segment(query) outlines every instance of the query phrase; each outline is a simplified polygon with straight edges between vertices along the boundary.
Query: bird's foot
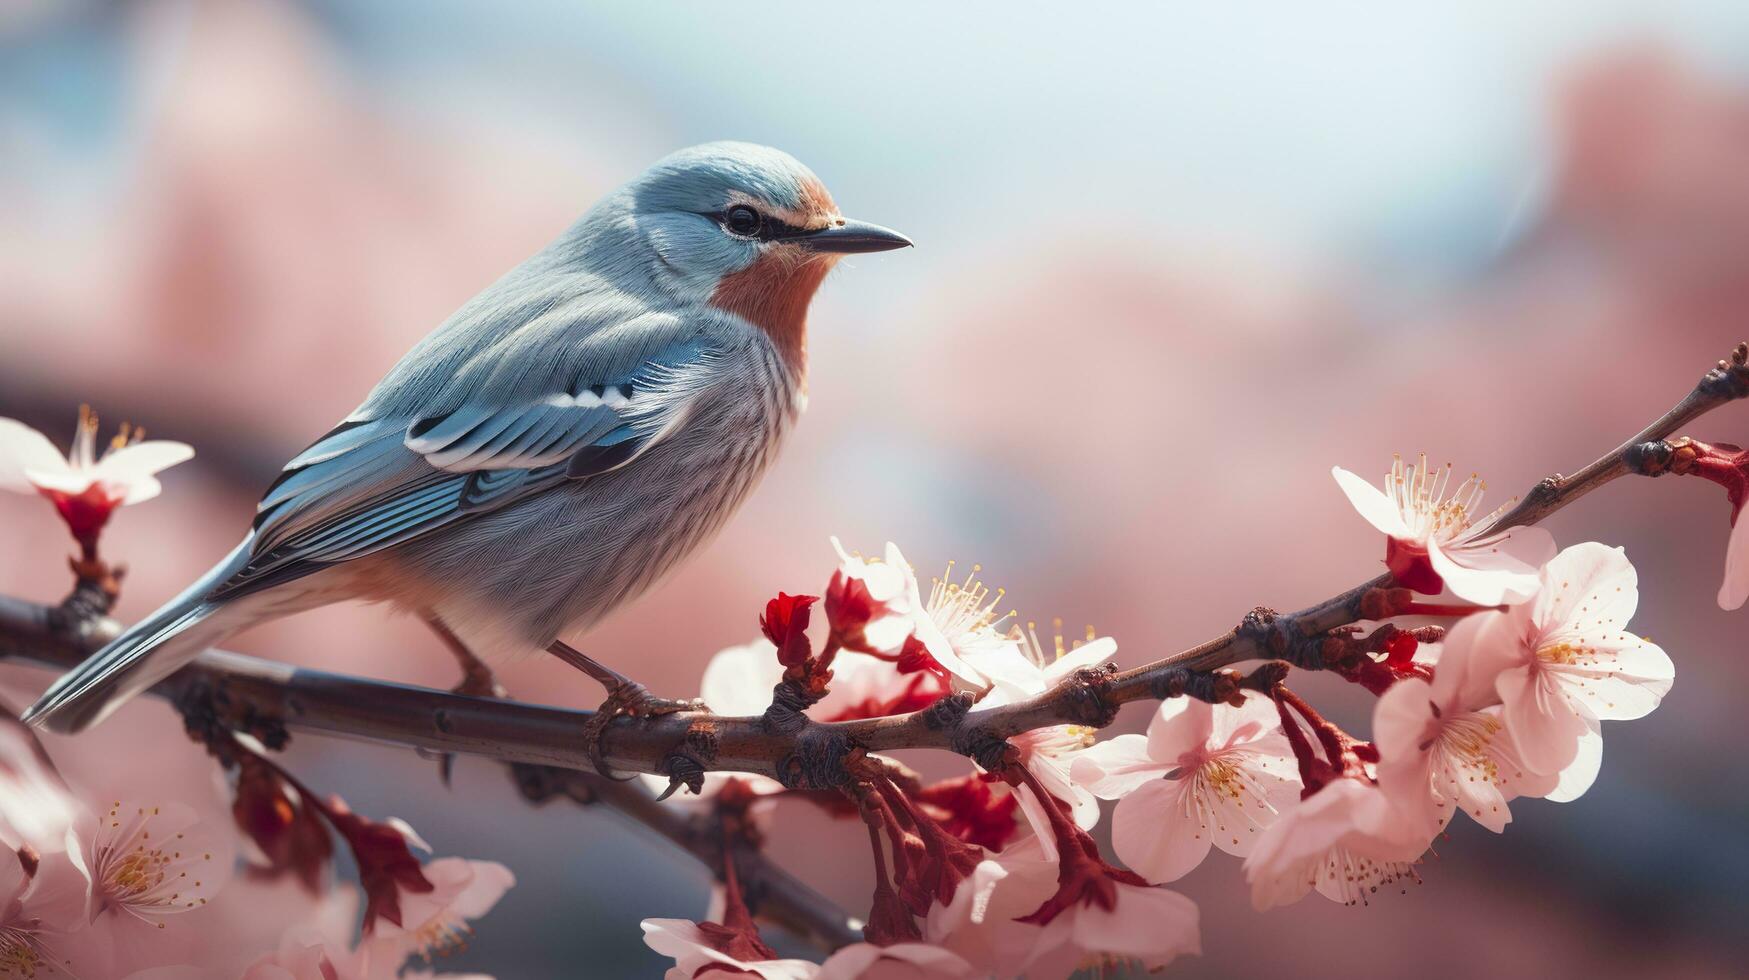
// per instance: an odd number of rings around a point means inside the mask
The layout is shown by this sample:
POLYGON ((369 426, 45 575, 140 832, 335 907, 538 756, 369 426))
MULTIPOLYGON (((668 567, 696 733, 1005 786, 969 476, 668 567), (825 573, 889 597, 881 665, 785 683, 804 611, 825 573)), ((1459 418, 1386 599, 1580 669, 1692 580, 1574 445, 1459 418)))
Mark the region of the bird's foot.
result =
MULTIPOLYGON (((494 674, 482 664, 479 671, 469 670, 465 673, 463 679, 450 689, 451 693, 464 696, 502 700, 511 700, 507 689, 497 681, 494 674)), ((450 786, 455 758, 455 753, 445 752, 437 756, 441 782, 446 787, 450 786)))
MULTIPOLYGON (((504 700, 511 699, 508 690, 499 683, 490 667, 470 650, 465 643, 434 614, 428 614, 425 618, 430 627, 440 638, 456 660, 463 673, 462 680, 450 689, 451 693, 466 696, 504 700)), ((441 779, 446 788, 450 785, 455 755, 447 752, 437 756, 441 779)))
POLYGON ((503 700, 510 700, 510 695, 507 689, 498 682, 493 672, 481 665, 481 669, 477 671, 471 670, 464 675, 463 679, 450 689, 451 693, 465 696, 503 700))
POLYGON ((607 690, 608 697, 583 728, 582 734, 584 746, 599 773, 614 779, 611 769, 606 764, 602 744, 602 737, 611 723, 620 717, 647 718, 687 711, 708 710, 703 701, 695 699, 678 701, 654 696, 645 687, 562 641, 556 641, 547 648, 550 653, 593 678, 607 690))
POLYGON ((673 700, 653 695, 641 684, 622 677, 609 686, 608 697, 583 727, 582 738, 584 746, 599 773, 610 778, 616 778, 605 760, 602 738, 610 724, 620 717, 637 718, 649 718, 682 712, 708 710, 702 699, 673 700))

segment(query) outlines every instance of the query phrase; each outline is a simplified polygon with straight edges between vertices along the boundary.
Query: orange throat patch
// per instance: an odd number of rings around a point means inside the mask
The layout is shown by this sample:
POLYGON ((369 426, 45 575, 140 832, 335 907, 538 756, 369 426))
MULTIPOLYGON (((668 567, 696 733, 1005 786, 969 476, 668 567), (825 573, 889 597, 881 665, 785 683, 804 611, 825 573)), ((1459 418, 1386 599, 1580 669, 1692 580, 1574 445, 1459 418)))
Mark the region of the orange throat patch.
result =
POLYGON ((806 367, 806 334, 809 303, 834 264, 836 256, 813 254, 784 248, 769 252, 747 268, 723 278, 712 295, 711 305, 744 318, 766 333, 780 354, 799 388, 803 384, 806 367))

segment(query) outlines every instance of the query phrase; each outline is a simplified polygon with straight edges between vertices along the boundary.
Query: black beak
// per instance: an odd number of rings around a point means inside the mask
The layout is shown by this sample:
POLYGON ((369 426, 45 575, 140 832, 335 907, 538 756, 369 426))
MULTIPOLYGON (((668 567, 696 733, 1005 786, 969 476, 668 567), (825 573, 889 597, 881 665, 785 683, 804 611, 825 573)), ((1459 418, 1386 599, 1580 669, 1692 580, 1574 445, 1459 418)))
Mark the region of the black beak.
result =
POLYGON ((825 228, 808 232, 791 239, 793 243, 815 251, 838 253, 864 253, 884 251, 913 246, 910 239, 896 231, 871 223, 842 218, 825 228))

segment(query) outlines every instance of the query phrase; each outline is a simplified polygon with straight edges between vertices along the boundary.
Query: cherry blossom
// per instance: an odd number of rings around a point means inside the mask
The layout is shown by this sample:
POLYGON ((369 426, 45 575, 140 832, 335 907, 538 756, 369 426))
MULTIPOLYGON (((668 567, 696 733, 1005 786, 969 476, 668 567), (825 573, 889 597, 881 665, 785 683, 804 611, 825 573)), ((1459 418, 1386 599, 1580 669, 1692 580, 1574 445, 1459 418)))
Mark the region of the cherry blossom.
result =
POLYGON ((921 609, 921 596, 914 576, 895 543, 887 543, 884 560, 867 559, 847 553, 835 536, 830 540, 841 562, 829 583, 824 603, 832 629, 845 649, 895 656, 915 630, 913 616, 921 609))
MULTIPOLYGON (((982 649, 969 658, 974 667, 988 677, 992 686, 980 704, 980 708, 996 707, 1042 694, 1081 669, 1095 667, 1111 659, 1118 648, 1114 639, 1092 637, 1074 648, 1067 648, 1058 633, 1052 650, 1048 652, 1029 623, 1027 631, 1012 630, 1007 647, 982 649)), ((1030 730, 1011 737, 1008 742, 1019 752, 1020 760, 1050 794, 1070 805, 1075 822, 1084 829, 1096 825, 1100 813, 1093 792, 1073 779, 1070 771, 1077 757, 1095 744, 1094 730, 1083 726, 1059 725, 1030 730)), ((1049 847, 1052 832, 1042 808, 1027 786, 1016 788, 1029 823, 1049 847)))
POLYGON ((1267 697, 1252 695, 1239 707, 1215 706, 1188 696, 1162 701, 1145 735, 1120 735, 1079 754, 1072 766, 1072 777, 1096 796, 1119 801, 1113 815, 1112 843, 1118 857, 1154 884, 1178 879, 1202 862, 1212 844, 1234 856, 1247 856, 1261 831, 1298 800, 1301 785, 1291 747, 1282 732, 1275 707, 1267 697))
POLYGON ((96 451, 97 417, 82 405, 71 451, 65 457, 39 432, 15 420, 0 417, 0 489, 41 494, 52 501, 78 540, 92 542, 117 507, 143 502, 160 494, 161 486, 154 474, 193 457, 193 449, 184 443, 158 440, 141 442, 141 431, 124 425, 100 458, 96 451))
POLYGON ((1381 756, 1377 769, 1379 785, 1393 804, 1429 838, 1447 825, 1457 808, 1467 812, 1479 823, 1498 834, 1512 818, 1506 803, 1517 795, 1541 796, 1552 789, 1556 779, 1527 772, 1490 692, 1464 697, 1476 623, 1474 618, 1461 623, 1448 638, 1431 682, 1415 678, 1400 680, 1381 696, 1374 711, 1373 734, 1381 756))
POLYGON ((929 670, 904 671, 894 663, 866 654, 845 652, 839 654, 833 665, 833 682, 827 695, 809 710, 809 716, 822 721, 843 721, 905 713, 923 708, 951 692, 950 684, 936 672, 929 670))
POLYGON ((883 947, 864 942, 850 945, 837 950, 822 963, 813 980, 901 980, 905 978, 958 978, 972 975, 972 967, 961 957, 939 946, 927 943, 898 943, 883 947))
POLYGON ((1200 954, 1199 914, 1195 904, 1183 895, 1161 888, 1112 880, 1090 900, 1072 902, 1042 925, 1020 921, 1058 890, 1059 865, 1040 838, 1032 835, 982 862, 949 904, 933 908, 925 921, 925 938, 946 946, 976 966, 982 975, 1054 977, 1067 976, 1086 965, 1133 963, 1150 970, 1164 967, 1182 954, 1200 954))
MULTIPOLYGON (((737 971, 771 980, 875 980, 882 977, 955 978, 971 975, 971 966, 956 954, 933 944, 911 942, 881 946, 861 942, 838 949, 823 964, 801 959, 759 958, 739 958, 718 948, 721 943, 696 922, 680 919, 645 919, 641 924, 648 947, 676 961, 665 975, 672 980, 727 975, 737 971)), ((770 955, 768 947, 753 953, 743 952, 742 957, 770 955)))
POLYGON ((12 716, 0 714, 0 845, 10 852, 26 844, 40 854, 62 850, 77 812, 78 806, 33 735, 12 716))
POLYGON ((1507 802, 1517 796, 1544 797, 1565 803, 1583 794, 1595 779, 1601 758, 1601 739, 1594 724, 1581 736, 1576 757, 1559 773, 1539 774, 1525 765, 1488 677, 1473 677, 1477 642, 1485 620, 1476 616, 1459 623, 1447 637, 1432 682, 1412 678, 1398 682, 1381 697, 1375 709, 1373 734, 1381 755, 1378 772, 1379 785, 1404 816, 1430 835, 1443 828, 1458 808, 1497 834, 1512 818, 1507 802))
POLYGON ((1314 889, 1331 900, 1347 904, 1365 903, 1382 886, 1417 877, 1413 867, 1431 839, 1403 826, 1394 807, 1374 784, 1363 778, 1336 778, 1284 813, 1261 836, 1243 865, 1255 908, 1261 910, 1298 901, 1314 889))
MULTIPOLYGON (((437 974, 417 969, 400 970, 399 963, 375 962, 362 950, 348 950, 343 943, 310 927, 298 925, 287 929, 277 951, 253 961, 242 974, 242 980, 493 980, 488 976, 477 974, 437 974)), ((183 980, 180 976, 164 980, 183 980)))
POLYGON ((242 975, 242 980, 363 980, 364 974, 354 954, 313 928, 295 925, 287 930, 277 950, 260 958, 249 966, 242 975))
POLYGON ((234 851, 228 825, 218 820, 205 819, 186 803, 172 801, 159 805, 118 801, 84 821, 83 850, 90 874, 92 922, 109 923, 119 936, 131 935, 135 939, 165 927, 164 919, 205 906, 230 878, 234 851))
POLYGON ((1637 574, 1622 550, 1590 541, 1568 548, 1546 564, 1540 574, 1542 588, 1531 602, 1477 617, 1464 696, 1474 699, 1491 684, 1503 706, 1502 719, 1513 737, 1524 765, 1533 772, 1556 775, 1575 763, 1591 743, 1599 721, 1638 719, 1655 709, 1674 681, 1674 664, 1660 647, 1627 631, 1627 624, 1637 605, 1637 574))
POLYGON ((1452 489, 1450 464, 1435 474, 1422 454, 1417 464, 1406 466, 1397 455, 1381 489, 1339 466, 1331 473, 1360 515, 1387 537, 1386 562, 1399 584, 1425 594, 1437 594, 1446 588, 1460 598, 1485 606, 1524 600, 1536 591, 1536 569, 1556 552, 1552 536, 1538 527, 1517 527, 1495 532, 1490 525, 1506 508, 1485 515, 1479 514, 1485 486, 1474 474, 1452 489))
POLYGON ((645 942, 651 949, 676 961, 666 975, 671 980, 696 977, 710 967, 727 972, 740 971, 770 980, 809 980, 817 974, 819 965, 807 960, 778 958, 767 948, 743 951, 737 956, 719 949, 713 937, 692 920, 651 918, 641 922, 645 942))
POLYGON ((85 923, 86 893, 89 881, 79 860, 76 843, 54 854, 38 855, 28 849, 0 854, 0 976, 51 980, 87 975, 108 965, 108 946, 87 934, 79 934, 85 923))
POLYGON ((985 679, 967 660, 972 656, 1011 647, 1012 643, 996 628, 1002 617, 996 611, 1004 593, 988 589, 972 575, 960 582, 951 581, 952 564, 944 577, 933 582, 928 598, 924 597, 913 570, 896 545, 889 542, 882 561, 866 560, 846 553, 836 537, 832 542, 840 557, 840 566, 829 585, 825 602, 832 626, 844 648, 902 662, 903 667, 925 666, 945 671, 969 687, 984 687, 985 679))
POLYGON ((1740 512, 1733 516, 1732 528, 1728 541, 1724 576, 1717 598, 1720 608, 1727 610, 1740 609, 1749 598, 1749 520, 1742 520, 1740 512))
POLYGON ((448 955, 464 948, 471 931, 469 922, 486 914, 516 882, 513 874, 499 863, 458 858, 441 858, 425 864, 422 872, 433 887, 423 892, 403 889, 399 898, 400 922, 380 918, 358 948, 369 975, 393 976, 411 955, 430 961, 432 957, 448 955))

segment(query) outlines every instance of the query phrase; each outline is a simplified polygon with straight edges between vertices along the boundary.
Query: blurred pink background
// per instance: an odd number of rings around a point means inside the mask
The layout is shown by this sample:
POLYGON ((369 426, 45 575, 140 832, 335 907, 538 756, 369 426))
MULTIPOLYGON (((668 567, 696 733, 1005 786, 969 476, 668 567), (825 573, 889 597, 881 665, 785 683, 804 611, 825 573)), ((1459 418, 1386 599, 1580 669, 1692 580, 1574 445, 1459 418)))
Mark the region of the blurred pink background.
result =
MULTIPOLYGON (((478 289, 558 233, 600 194, 674 147, 725 136, 776 144, 815 167, 847 212, 905 230, 919 248, 845 263, 814 304, 810 411, 776 469, 718 541, 662 586, 581 641, 661 692, 690 694, 711 652, 749 639, 766 596, 824 587, 833 533, 866 552, 896 539, 922 571, 975 559, 1029 619, 1095 623, 1136 664, 1225 631, 1255 603, 1295 609, 1374 574, 1380 546, 1330 482, 1331 464, 1381 475, 1395 450, 1482 471, 1499 501, 1553 470, 1576 469, 1659 413, 1749 329, 1749 11, 1738 5, 1467 4, 1461 12, 1315 13, 1286 5, 1080 15, 997 6, 574 9, 570 4, 234 2, 14 3, 0 16, 0 411, 66 439, 79 402, 196 446, 199 458, 167 475, 165 497, 119 515, 105 546, 132 566, 120 616, 144 615, 231 547, 279 464, 347 412, 400 353, 478 289)), ((1314 898, 1268 915, 1251 912, 1235 861, 1215 857, 1179 885, 1203 906, 1205 956, 1173 968, 1191 976, 1739 976, 1749 863, 1745 620, 1714 605, 1729 509, 1709 485, 1637 480, 1614 485, 1550 523, 1560 540, 1621 543, 1641 570, 1637 626, 1678 660, 1679 682, 1659 713, 1609 734, 1599 784, 1577 804, 1528 803, 1503 838, 1459 825, 1411 894, 1348 910, 1314 898)), ((707 874, 605 812, 526 808, 499 767, 463 759, 451 791, 411 752, 308 738, 295 740, 293 766, 366 812, 407 816, 440 851, 505 861, 522 879, 455 963, 514 977, 562 976, 585 950, 606 976, 653 973, 636 920, 702 913, 707 874)), ((454 668, 420 624, 349 606, 310 614, 235 639, 234 648, 299 664, 449 687, 454 668)), ((45 600, 61 596, 68 541, 43 501, 0 496, 0 590, 45 600)), ((858 910, 870 879, 860 838, 801 805, 780 812, 781 858, 858 910)), ((587 707, 600 693, 560 664, 530 661, 504 673, 509 689, 587 707)), ((1300 686, 1363 731, 1366 697, 1317 677, 1300 686)), ((1749 409, 1735 405, 1692 433, 1716 441, 1749 441, 1749 409)), ((168 712, 156 707, 166 753, 191 753, 168 712)))

